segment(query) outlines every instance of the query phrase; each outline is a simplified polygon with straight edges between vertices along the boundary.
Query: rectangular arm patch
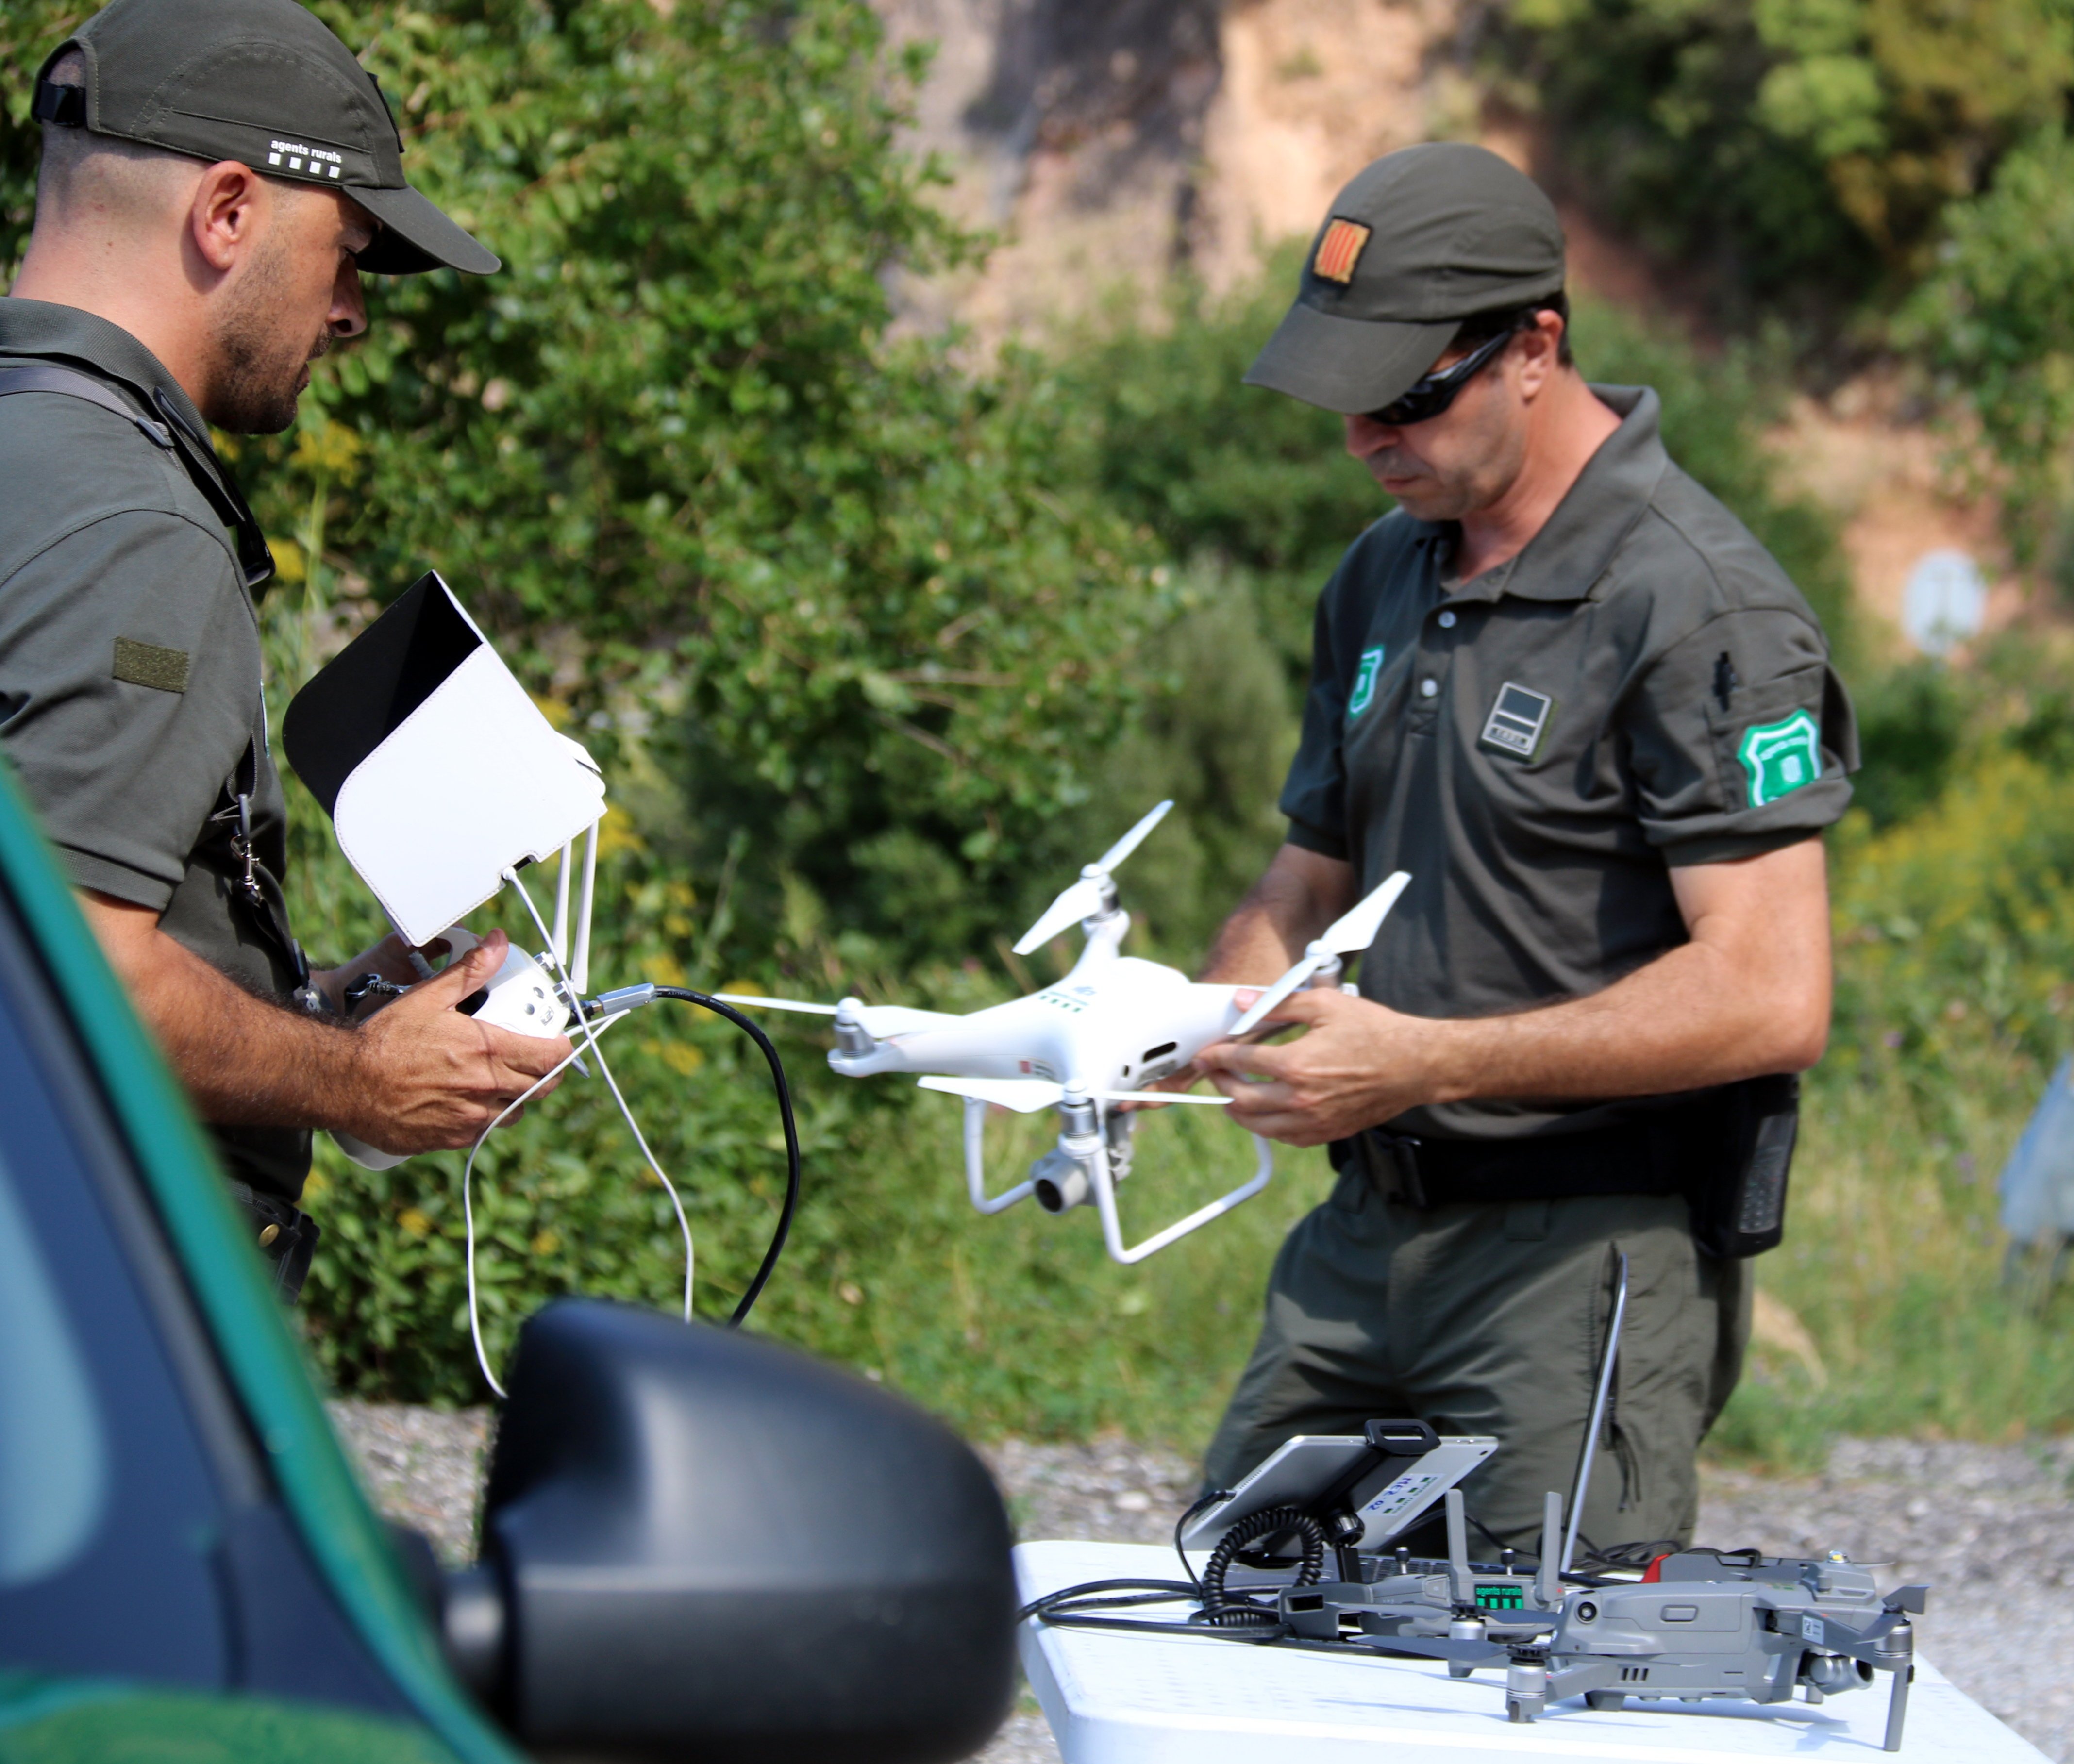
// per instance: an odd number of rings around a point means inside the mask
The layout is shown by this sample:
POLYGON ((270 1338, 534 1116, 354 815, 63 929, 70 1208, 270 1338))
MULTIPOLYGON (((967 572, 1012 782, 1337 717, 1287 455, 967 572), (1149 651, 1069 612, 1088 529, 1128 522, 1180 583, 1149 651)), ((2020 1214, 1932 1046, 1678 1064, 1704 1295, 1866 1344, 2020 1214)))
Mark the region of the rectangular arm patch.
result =
POLYGON ((114 680, 169 692, 184 693, 189 677, 190 659, 188 651, 144 642, 126 638, 115 639, 112 672, 114 680))

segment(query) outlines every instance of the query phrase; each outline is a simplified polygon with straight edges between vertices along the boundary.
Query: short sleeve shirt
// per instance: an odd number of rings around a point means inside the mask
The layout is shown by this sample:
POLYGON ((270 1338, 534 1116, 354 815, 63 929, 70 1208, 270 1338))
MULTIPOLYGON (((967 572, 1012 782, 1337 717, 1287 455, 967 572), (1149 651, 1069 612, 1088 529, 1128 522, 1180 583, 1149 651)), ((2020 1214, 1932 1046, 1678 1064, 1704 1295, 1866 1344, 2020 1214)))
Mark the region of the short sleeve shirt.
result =
MULTIPOLYGON (((300 979, 279 885, 286 868, 285 804, 267 744, 258 618, 229 534, 176 453, 157 447, 123 417, 69 394, 29 390, 0 401, 0 751, 14 766, 77 886, 157 911, 166 932, 253 993, 285 999, 300 979), (233 847, 240 791, 248 797, 261 909, 242 897, 245 863, 233 847)), ((156 420, 159 393, 200 436, 207 429, 176 381, 134 337, 97 316, 50 304, 0 298, 0 366, 48 363, 85 373, 156 420)), ((217 1128, 215 1135, 233 1172, 256 1188, 295 1199, 308 1164, 308 1134, 292 1129, 217 1128)))
MULTIPOLYGON (((1852 713, 1818 622, 1799 592, 1750 531, 1666 456, 1653 391, 1593 387, 1622 419, 1537 536, 1510 561, 1464 584, 1449 580, 1457 530, 1392 512, 1357 540, 1320 595, 1301 743, 1281 799, 1293 844, 1349 861, 1364 893, 1401 868, 1412 879, 1360 967, 1361 993, 1409 1015, 1455 1019, 1516 1012, 1590 995, 1688 940, 1671 883, 1671 869, 1758 854, 1813 835, 1844 813, 1858 754, 1852 713)), ((1392 1126, 1438 1138, 1516 1138, 1597 1127, 1646 1113, 1667 1099, 1551 1101, 1487 1100, 1412 1110, 1392 1126)))

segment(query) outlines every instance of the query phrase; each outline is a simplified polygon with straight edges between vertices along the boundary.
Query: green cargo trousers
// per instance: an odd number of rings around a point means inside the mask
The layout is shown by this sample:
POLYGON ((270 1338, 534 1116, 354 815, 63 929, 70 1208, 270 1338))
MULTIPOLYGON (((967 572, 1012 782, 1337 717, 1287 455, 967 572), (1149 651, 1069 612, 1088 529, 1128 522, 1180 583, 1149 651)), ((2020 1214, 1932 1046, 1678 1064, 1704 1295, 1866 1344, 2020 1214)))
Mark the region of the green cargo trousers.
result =
MULTIPOLYGON (((1629 1256, 1629 1296, 1608 1420, 1602 1429, 1580 1538, 1600 1549, 1657 1539, 1688 1544, 1697 1516, 1696 1448, 1735 1386, 1748 1333, 1751 1289, 1747 1263, 1703 1257, 1695 1247, 1680 1196, 1572 1196, 1528 1202, 1414 1208, 1378 1193, 1357 1163, 1341 1173, 1331 1198, 1298 1224, 1284 1242, 1270 1275, 1261 1336, 1206 1456, 1206 1487, 1228 1487, 1293 1435, 1357 1433, 1369 1418, 1423 1418, 1441 1433, 1495 1436, 1501 1448, 1462 1485, 1468 1514, 1500 1542, 1535 1552, 1547 1489, 1562 1492, 1568 1512, 1609 1322, 1618 1251, 1629 1256)), ((1440 1553, 1431 1522, 1403 1540, 1418 1554, 1440 1553)), ((1491 1549, 1471 1528, 1473 1550, 1491 1549)))

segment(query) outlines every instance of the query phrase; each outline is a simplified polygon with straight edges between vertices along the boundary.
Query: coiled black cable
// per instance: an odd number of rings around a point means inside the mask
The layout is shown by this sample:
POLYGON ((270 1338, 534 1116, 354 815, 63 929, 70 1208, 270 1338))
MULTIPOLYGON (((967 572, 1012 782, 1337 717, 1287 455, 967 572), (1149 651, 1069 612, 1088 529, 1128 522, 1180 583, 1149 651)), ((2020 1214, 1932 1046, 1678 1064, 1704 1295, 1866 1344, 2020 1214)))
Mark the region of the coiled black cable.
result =
POLYGON ((1278 1611, 1242 1597, 1228 1595, 1225 1582, 1233 1559, 1250 1543, 1293 1531, 1303 1539, 1303 1554, 1292 1585, 1302 1587, 1316 1584, 1322 1577, 1328 1540, 1323 1524, 1291 1506, 1264 1509, 1237 1522, 1215 1544, 1200 1575, 1201 1609, 1191 1621, 1221 1629, 1244 1628, 1264 1624, 1281 1625, 1278 1611))
POLYGON ((796 1212, 801 1187, 801 1159, 792 1104, 780 1058, 767 1036, 756 1023, 722 1002, 688 989, 659 985, 655 988, 655 997, 696 1005, 718 1014, 745 1031, 760 1048, 769 1066, 781 1118, 787 1165, 787 1189, 777 1224, 757 1272, 729 1318, 728 1328, 738 1329, 747 1317, 775 1268, 786 1242, 796 1212))

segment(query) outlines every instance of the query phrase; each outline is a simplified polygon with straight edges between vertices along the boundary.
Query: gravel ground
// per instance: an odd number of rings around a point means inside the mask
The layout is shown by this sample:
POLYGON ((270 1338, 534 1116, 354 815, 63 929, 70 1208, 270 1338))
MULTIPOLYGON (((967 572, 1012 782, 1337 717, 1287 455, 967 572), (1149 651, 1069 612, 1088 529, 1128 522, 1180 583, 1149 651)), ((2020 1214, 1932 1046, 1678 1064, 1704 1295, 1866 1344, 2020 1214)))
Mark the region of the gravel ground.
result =
MULTIPOLYGON (((1924 1580, 1932 1586, 1929 1613, 1918 1621, 1919 1646, 1955 1682, 2060 1764, 2074 1764, 2074 1441, 1997 1447, 1936 1442, 1845 1440, 1820 1478, 1786 1481, 1723 1470, 1704 1471, 1700 1542, 1728 1548, 1754 1544, 1770 1554, 1809 1554, 1836 1547, 1865 1563, 1884 1563, 1882 1585, 1924 1580), (2019 1650, 1998 1638, 1993 1620, 2022 1613, 2027 1645, 2019 1650)), ((1019 1535, 1163 1543, 1196 1484, 1196 1467, 1176 1456, 1109 1439, 1080 1445, 1039 1445, 1012 1440, 981 1448, 1005 1489, 1019 1535)), ((390 1516, 424 1531, 451 1564, 469 1557, 488 1419, 484 1410, 449 1414, 399 1407, 339 1402, 332 1411, 376 1502, 390 1516)), ((1059 1753, 1027 1695, 1024 1705, 974 1764, 1056 1764, 1059 1753)))

